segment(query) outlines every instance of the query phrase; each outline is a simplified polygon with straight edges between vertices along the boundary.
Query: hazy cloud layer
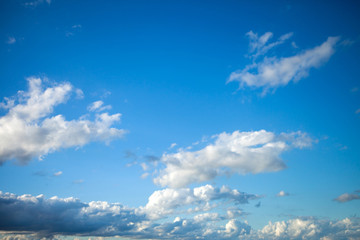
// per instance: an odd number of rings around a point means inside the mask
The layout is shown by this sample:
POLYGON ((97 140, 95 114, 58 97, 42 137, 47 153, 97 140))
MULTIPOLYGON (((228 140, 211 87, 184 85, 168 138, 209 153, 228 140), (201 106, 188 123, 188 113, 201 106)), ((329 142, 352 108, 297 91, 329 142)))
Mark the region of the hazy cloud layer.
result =
MULTIPOLYGON (((360 228, 359 219, 345 219, 338 221, 321 220, 313 218, 297 218, 286 221, 271 222, 260 230, 253 230, 247 222, 242 222, 234 218, 228 219, 236 215, 229 215, 225 218, 214 212, 206 212, 187 219, 177 217, 173 220, 157 222, 148 218, 143 212, 143 208, 129 208, 117 203, 112 203, 97 201, 86 203, 74 198, 62 198, 54 197, 47 199, 42 195, 37 196, 25 195, 18 196, 14 194, 0 192, 0 229, 3 239, 39 239, 43 238, 50 239, 59 236, 95 236, 102 237, 117 236, 130 237, 136 239, 256 239, 320 239, 324 240, 333 239, 356 239, 360 237, 360 228)), ((237 198, 238 194, 231 190, 222 190, 207 186, 191 190, 190 201, 196 195, 199 199, 233 198, 243 202, 248 198, 237 198)))
POLYGON ((340 38, 338 37, 329 37, 325 42, 320 45, 289 57, 280 57, 275 56, 269 57, 265 56, 260 60, 256 62, 256 57, 265 54, 272 48, 283 43, 292 36, 292 32, 282 36, 276 41, 272 43, 267 43, 273 34, 270 31, 259 37, 251 31, 246 34, 250 40, 250 53, 253 53, 253 62, 245 67, 244 69, 233 72, 229 77, 228 82, 236 81, 240 83, 240 87, 246 87, 263 88, 265 94, 268 89, 274 89, 278 87, 287 85, 291 81, 296 82, 303 78, 307 77, 310 69, 317 68, 326 63, 335 51, 335 47, 340 38))
POLYGON ((40 78, 31 77, 27 79, 29 84, 29 90, 25 92, 20 90, 14 98, 5 98, 5 102, 0 106, 8 111, 6 114, 0 118, 0 164, 11 159, 16 159, 22 163, 25 163, 34 157, 40 157, 46 154, 63 148, 67 148, 77 146, 82 146, 92 141, 108 141, 123 136, 125 132, 125 130, 113 128, 112 125, 120 120, 121 113, 111 115, 105 112, 95 114, 94 120, 90 120, 89 117, 81 117, 78 119, 67 121, 63 115, 52 115, 55 107, 60 104, 64 104, 75 91, 71 84, 67 83, 56 84, 55 86, 45 88, 40 78))
POLYGON ((162 186, 179 187, 183 187, 192 183, 208 181, 220 175, 237 173, 241 174, 279 171, 287 167, 280 157, 281 153, 292 148, 301 148, 310 146, 312 141, 305 133, 299 132, 276 134, 263 130, 258 131, 248 132, 235 131, 232 133, 223 133, 213 136, 215 142, 197 151, 190 151, 180 150, 176 153, 166 154, 162 156, 161 161, 166 167, 160 170, 159 174, 154 180, 155 183, 162 186))

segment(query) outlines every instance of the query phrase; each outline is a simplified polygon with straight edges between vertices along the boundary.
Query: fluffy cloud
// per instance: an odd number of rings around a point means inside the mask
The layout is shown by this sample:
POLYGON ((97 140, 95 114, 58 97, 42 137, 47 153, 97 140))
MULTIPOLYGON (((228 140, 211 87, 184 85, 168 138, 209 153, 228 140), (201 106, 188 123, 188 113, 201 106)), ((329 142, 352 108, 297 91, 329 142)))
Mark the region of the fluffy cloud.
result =
MULTIPOLYGON (((240 83, 240 87, 247 86, 257 88, 263 88, 265 94, 268 89, 286 85, 291 81, 296 82, 305 77, 307 77, 310 69, 319 67, 328 61, 335 51, 335 47, 340 38, 338 37, 329 37, 326 41, 320 45, 289 57, 265 57, 259 62, 255 61, 248 65, 242 70, 238 70, 230 74, 228 82, 236 81, 240 83)), ((269 32, 260 37, 250 31, 247 35, 250 37, 250 47, 251 51, 255 51, 254 57, 265 54, 270 49, 282 43, 287 39, 291 37, 291 33, 286 34, 281 37, 275 43, 266 44, 273 34, 269 32)))
MULTIPOLYGON (((174 189, 169 188, 157 191, 154 192, 149 198, 147 205, 140 209, 151 218, 154 219, 160 218, 174 213, 176 209, 185 207, 188 205, 196 205, 195 209, 187 209, 187 211, 206 211, 212 208, 211 202, 223 200, 230 201, 235 204, 244 204, 251 200, 257 199, 261 196, 239 192, 238 190, 229 188, 224 186, 220 188, 216 188, 210 185, 203 186, 192 189, 188 188, 174 189)), ((227 215, 234 214, 230 209, 227 215)))
MULTIPOLYGON (((62 198, 54 197, 47 199, 42 195, 37 196, 25 195, 18 196, 14 194, 0 192, 0 235, 4 239, 51 239, 55 236, 86 236, 109 237, 113 236, 128 237, 135 239, 248 239, 261 239, 358 239, 360 235, 360 226, 359 219, 345 219, 337 221, 321 220, 313 218, 297 218, 286 221, 271 222, 262 229, 257 231, 251 228, 247 222, 242 222, 234 218, 228 219, 224 222, 225 218, 214 212, 208 212, 196 215, 192 218, 183 218, 177 217, 172 221, 158 221, 149 219, 144 213, 142 208, 129 208, 117 203, 112 203, 97 201, 86 203, 74 198, 62 198)), ((205 186, 198 189, 198 199, 213 199, 225 197, 220 189, 205 186)), ((237 199, 233 190, 225 190, 225 196, 237 199)), ((193 194, 190 198, 195 197, 195 188, 193 194)), ((241 198, 240 203, 245 200, 241 198)))
POLYGON ((91 141, 108 141, 123 136, 126 131, 110 127, 115 123, 119 121, 121 114, 116 114, 110 115, 106 112, 96 114, 93 122, 84 116, 75 120, 67 121, 63 115, 51 115, 55 106, 66 102, 74 90, 71 84, 67 83, 58 84, 51 87, 44 88, 41 79, 32 77, 27 79, 29 84, 29 89, 27 92, 19 91, 17 96, 12 98, 5 98, 5 102, 1 106, 8 111, 5 116, 0 117, 0 164, 11 159, 16 159, 23 163, 27 162, 34 157, 39 157, 62 148, 67 148, 77 146, 82 146, 91 141))
POLYGON ((352 194, 346 193, 343 194, 334 199, 334 201, 336 201, 342 203, 354 200, 356 200, 360 199, 360 197, 359 193, 354 193, 352 194))
POLYGON ((191 183, 207 181, 212 179, 220 175, 236 173, 240 174, 269 172, 278 171, 284 169, 286 165, 280 157, 281 153, 293 147, 300 148, 310 146, 312 141, 306 134, 300 132, 296 132, 288 134, 283 133, 279 135, 263 130, 250 132, 242 132, 236 131, 232 133, 223 133, 213 136, 215 142, 197 151, 189 151, 179 150, 178 152, 170 154, 164 154, 161 158, 161 162, 165 165, 164 169, 160 170, 159 174, 153 181, 162 186, 179 187, 183 187, 191 183))
POLYGON ((256 234, 258 239, 315 239, 329 240, 342 239, 358 239, 360 236, 360 228, 359 219, 355 219, 354 222, 348 218, 341 220, 335 222, 327 220, 321 220, 313 218, 297 218, 286 221, 283 221, 272 223, 271 222, 256 234))

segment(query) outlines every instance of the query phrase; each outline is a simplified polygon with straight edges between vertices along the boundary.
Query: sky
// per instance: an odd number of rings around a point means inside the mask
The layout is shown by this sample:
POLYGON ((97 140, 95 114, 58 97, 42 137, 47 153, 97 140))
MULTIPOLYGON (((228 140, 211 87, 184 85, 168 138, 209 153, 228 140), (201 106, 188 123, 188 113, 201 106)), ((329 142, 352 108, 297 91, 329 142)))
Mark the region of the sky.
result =
POLYGON ((242 1, 238 0, 214 1, 141 1, 5 0, 0 2, 0 234, 2 239, 316 239, 360 239, 360 72, 360 4, 356 1, 242 1))

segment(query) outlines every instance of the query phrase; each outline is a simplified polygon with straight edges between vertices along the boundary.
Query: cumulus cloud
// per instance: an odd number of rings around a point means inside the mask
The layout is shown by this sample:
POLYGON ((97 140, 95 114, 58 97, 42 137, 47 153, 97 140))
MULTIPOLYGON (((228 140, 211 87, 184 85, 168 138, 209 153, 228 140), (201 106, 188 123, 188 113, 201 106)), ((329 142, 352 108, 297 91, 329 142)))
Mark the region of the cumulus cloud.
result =
POLYGON ((120 121, 121 114, 117 113, 112 115, 106 112, 95 114, 93 121, 85 117, 69 121, 62 115, 52 115, 55 107, 60 104, 64 104, 69 98, 74 90, 71 84, 67 83, 56 84, 50 87, 44 88, 41 78, 28 77, 29 91, 19 91, 16 97, 10 98, 5 98, 5 102, 1 106, 8 111, 5 115, 0 117, 0 164, 12 159, 17 159, 20 163, 24 164, 34 157, 41 157, 49 153, 60 149, 78 146, 82 146, 92 141, 107 141, 124 136, 125 130, 113 128, 113 124, 120 121))
POLYGON ((260 198, 260 196, 252 194, 248 194, 243 192, 223 186, 220 188, 216 188, 211 185, 207 185, 199 187, 193 189, 187 188, 174 189, 168 188, 154 192, 149 198, 148 202, 145 207, 141 208, 150 218, 155 219, 160 218, 175 213, 175 209, 182 208, 186 206, 197 205, 192 209, 187 209, 187 211, 205 211, 212 208, 211 203, 213 201, 218 201, 223 200, 230 201, 235 204, 243 204, 248 203, 248 201, 260 198))
MULTIPOLYGON (((256 88, 263 88, 265 94, 268 89, 275 89, 278 87, 287 85, 291 81, 296 82, 308 76, 310 69, 319 67, 326 63, 335 51, 335 47, 340 38, 338 37, 328 37, 328 39, 320 45, 289 57, 283 57, 279 58, 275 56, 271 57, 266 56, 259 61, 254 61, 243 69, 232 72, 227 82, 236 81, 240 83, 240 87, 246 86, 256 88)), ((260 37, 251 31, 247 34, 250 39, 250 48, 251 52, 255 52, 254 57, 255 57, 265 54, 270 49, 283 43, 292 36, 292 33, 285 34, 279 38, 276 42, 268 44, 267 43, 272 36, 271 32, 266 33, 260 37)))
POLYGON ((359 200, 360 198, 360 197, 359 193, 355 193, 349 194, 350 193, 345 193, 341 195, 334 199, 334 201, 340 202, 341 203, 348 202, 354 200, 359 200))
POLYGON ((73 198, 62 198, 54 197, 47 199, 42 195, 37 196, 25 195, 18 196, 14 194, 0 192, 0 226, 1 231, 11 231, 15 232, 24 231, 36 233, 42 237, 50 237, 57 234, 68 235, 77 235, 112 236, 130 231, 135 228, 133 223, 141 221, 143 217, 135 214, 133 209, 127 208, 117 203, 111 204, 111 203, 95 201, 88 203, 84 203, 77 199, 73 198))
POLYGON ((271 222, 267 225, 261 230, 256 233, 257 237, 256 239, 315 239, 332 240, 339 239, 356 239, 360 237, 360 228, 359 219, 354 219, 354 222, 347 218, 337 221, 321 220, 314 218, 298 218, 285 221, 281 221, 273 223, 271 222))
POLYGON ((276 134, 263 130, 258 131, 246 132, 235 131, 232 133, 223 133, 213 136, 214 142, 197 151, 186 151, 182 149, 175 153, 167 154, 163 154, 160 161, 164 164, 165 168, 161 169, 158 176, 154 180, 155 183, 162 186, 179 187, 183 187, 192 183, 208 181, 220 175, 237 173, 240 174, 269 172, 280 171, 286 167, 284 161, 280 158, 280 154, 291 148, 301 148, 311 146, 312 140, 304 133, 300 132, 276 134))
MULTIPOLYGON (((111 203, 100 201, 94 201, 86 203, 74 198, 62 198, 54 197, 47 199, 42 195, 34 196, 26 194, 20 195, 0 192, 0 236, 4 239, 51 239, 57 236, 79 236, 112 237, 117 236, 135 239, 246 239, 326 239, 356 239, 360 237, 360 226, 359 219, 355 218, 351 219, 347 218, 337 221, 321 220, 313 218, 297 218, 273 223, 271 222, 263 228, 259 230, 252 229, 250 225, 235 218, 227 219, 217 213, 211 212, 202 213, 190 218, 183 218, 178 216, 172 221, 163 220, 159 221, 153 220, 144 214, 143 208, 130 208, 118 203, 111 203)), ((199 193, 200 198, 211 199, 221 196, 220 190, 207 194, 206 185, 199 193)), ((227 195, 231 196, 231 191, 225 191, 227 195)), ((228 215, 233 218, 236 215, 228 215)))

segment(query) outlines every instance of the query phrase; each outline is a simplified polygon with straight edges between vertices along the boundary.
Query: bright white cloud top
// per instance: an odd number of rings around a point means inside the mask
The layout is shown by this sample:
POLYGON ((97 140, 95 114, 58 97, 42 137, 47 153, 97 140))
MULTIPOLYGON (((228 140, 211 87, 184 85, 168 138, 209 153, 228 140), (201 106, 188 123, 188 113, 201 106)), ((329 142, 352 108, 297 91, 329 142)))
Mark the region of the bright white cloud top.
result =
POLYGON ((237 173, 242 174, 250 173, 255 174, 265 172, 273 172, 282 170, 287 167, 284 162, 280 157, 281 153, 292 148, 300 148, 312 146, 312 139, 306 134, 301 132, 285 133, 277 134, 264 130, 248 132, 235 131, 232 133, 223 133, 213 136, 214 142, 197 151, 192 151, 180 150, 175 153, 166 153, 162 156, 160 161, 165 165, 165 168, 160 170, 159 176, 154 179, 154 182, 162 186, 179 187, 183 187, 193 183, 197 183, 210 180, 220 175, 237 173))
MULTIPOLYGON (((56 84, 50 87, 43 87, 43 79, 32 77, 28 78, 29 87, 29 91, 19 91, 15 97, 11 98, 6 98, 6 103, 1 106, 8 110, 7 115, 0 117, 0 163, 13 159, 16 159, 22 163, 26 163, 34 157, 41 157, 51 152, 64 148, 75 147, 82 146, 92 141, 107 141, 124 136, 125 130, 111 127, 113 124, 120 121, 121 114, 111 114, 104 112, 95 114, 95 120, 91 120, 86 116, 73 120, 66 120, 62 114, 52 115, 54 109, 57 105, 66 103, 74 90, 73 86, 69 83, 56 84)), ((109 109, 107 107, 103 110, 109 109)))
POLYGON ((256 52, 252 56, 255 60, 252 64, 247 65, 244 69, 233 72, 229 77, 228 82, 236 81, 243 87, 263 88, 265 94, 268 89, 275 89, 278 87, 285 86, 291 81, 296 82, 308 76, 309 72, 312 68, 318 68, 327 62, 334 53, 336 45, 340 38, 338 37, 328 37, 328 39, 320 45, 315 47, 298 53, 298 54, 288 57, 276 57, 278 56, 269 57, 265 56, 261 61, 255 61, 258 56, 263 55, 276 46, 282 44, 293 35, 289 33, 282 36, 275 42, 269 44, 268 42, 273 35, 270 31, 259 37, 251 31, 246 34, 248 35, 250 40, 250 52, 256 52))

